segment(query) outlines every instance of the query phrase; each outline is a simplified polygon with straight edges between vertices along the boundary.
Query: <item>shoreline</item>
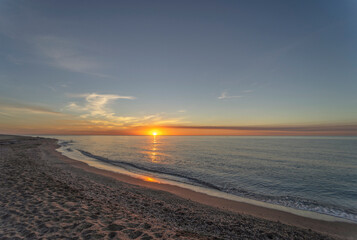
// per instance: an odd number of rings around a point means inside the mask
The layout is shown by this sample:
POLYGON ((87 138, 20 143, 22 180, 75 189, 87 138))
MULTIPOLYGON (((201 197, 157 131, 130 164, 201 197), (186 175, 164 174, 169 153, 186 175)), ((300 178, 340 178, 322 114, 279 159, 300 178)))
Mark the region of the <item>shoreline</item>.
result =
MULTIPOLYGON (((288 213, 306 218, 331 222, 342 222, 354 224, 357 224, 357 222, 347 219, 335 216, 307 210, 297 209, 280 205, 257 200, 238 196, 217 190, 188 184, 189 183, 175 182, 174 180, 162 179, 158 177, 149 177, 144 174, 134 173, 120 167, 109 164, 98 160, 89 153, 89 155, 83 154, 81 150, 79 150, 80 156, 73 155, 71 156, 72 150, 69 154, 64 148, 66 147, 59 145, 61 146, 55 150, 70 159, 84 163, 96 169, 117 173, 117 174, 126 176, 146 182, 151 182, 157 185, 166 186, 164 191, 170 192, 170 188, 174 186, 179 188, 185 189, 213 197, 251 205, 270 209, 288 213)), ((156 186, 148 186, 152 188, 156 186)), ((137 184, 142 185, 142 182, 137 184)), ((173 190, 172 193, 176 194, 173 190)))
POLYGON ((0 177, 5 180, 0 183, 0 187, 4 193, 0 198, 0 233, 4 232, 3 236, 33 236, 44 237, 61 235, 84 238, 97 235, 107 239, 114 237, 138 239, 214 239, 234 239, 238 238, 261 239, 329 239, 333 237, 337 239, 357 239, 357 225, 352 223, 322 221, 294 215, 289 213, 211 196, 175 186, 144 181, 136 178, 92 167, 85 163, 67 157, 55 150, 59 147, 54 139, 26 137, 14 137, 12 141, 0 136, 0 177), (18 199, 14 203, 12 199, 18 199))
MULTIPOLYGON (((341 221, 324 220, 311 218, 294 214, 290 212, 259 206, 249 203, 237 201, 211 195, 175 185, 173 185, 166 183, 158 183, 154 181, 147 181, 121 173, 98 168, 91 166, 87 163, 67 157, 57 150, 56 146, 53 150, 60 154, 64 161, 72 165, 90 172, 113 178, 117 180, 131 184, 171 193, 182 198, 220 209, 240 214, 244 214, 272 221, 275 221, 294 226, 300 227, 305 229, 309 229, 336 237, 346 237, 357 236, 357 224, 347 220, 341 219, 341 221), (350 231, 352 235, 348 234, 350 231)), ((332 216, 326 215, 328 219, 337 218, 332 216)))

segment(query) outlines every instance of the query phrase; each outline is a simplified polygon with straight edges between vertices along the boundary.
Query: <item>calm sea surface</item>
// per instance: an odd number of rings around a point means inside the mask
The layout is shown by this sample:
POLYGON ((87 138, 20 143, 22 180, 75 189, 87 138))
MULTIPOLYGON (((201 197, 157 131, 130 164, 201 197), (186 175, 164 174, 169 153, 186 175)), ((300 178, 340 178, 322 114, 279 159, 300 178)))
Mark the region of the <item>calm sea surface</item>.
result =
POLYGON ((50 136, 57 138, 67 155, 75 154, 91 158, 100 163, 119 167, 131 172, 212 189, 239 196, 256 200, 286 206, 292 208, 316 212, 351 220, 357 222, 357 137, 252 137, 172 136, 50 136))

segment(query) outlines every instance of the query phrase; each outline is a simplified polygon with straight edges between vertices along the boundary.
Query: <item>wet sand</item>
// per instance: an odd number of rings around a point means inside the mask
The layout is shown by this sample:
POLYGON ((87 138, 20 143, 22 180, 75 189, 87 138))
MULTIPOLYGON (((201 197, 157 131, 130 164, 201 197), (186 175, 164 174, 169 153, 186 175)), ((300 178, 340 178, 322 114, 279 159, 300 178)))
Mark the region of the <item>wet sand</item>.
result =
POLYGON ((357 235, 356 224, 326 222, 300 217, 287 213, 243 203, 239 203, 210 196, 174 186, 143 181, 123 175, 94 168, 63 156, 55 150, 57 146, 55 140, 37 138, 0 136, 0 239, 39 239, 43 238, 58 239, 330 239, 334 238, 355 239, 357 235))

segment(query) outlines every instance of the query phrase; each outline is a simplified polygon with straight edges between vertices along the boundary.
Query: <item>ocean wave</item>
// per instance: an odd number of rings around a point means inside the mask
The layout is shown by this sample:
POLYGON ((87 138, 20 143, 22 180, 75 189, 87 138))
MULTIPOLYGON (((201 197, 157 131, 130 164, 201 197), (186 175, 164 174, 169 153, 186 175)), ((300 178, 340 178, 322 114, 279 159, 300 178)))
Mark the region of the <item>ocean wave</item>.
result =
POLYGON ((342 207, 331 204, 324 203, 309 199, 292 196, 274 196, 254 193, 238 188, 230 188, 228 189, 222 189, 224 192, 243 197, 260 201, 272 204, 283 206, 300 210, 315 212, 340 218, 347 219, 352 221, 357 222, 357 211, 352 209, 342 207))
POLYGON ((177 177, 188 180, 189 183, 195 183, 201 186, 202 186, 217 190, 221 190, 222 189, 213 184, 203 181, 199 179, 187 176, 182 175, 177 173, 170 172, 157 170, 158 169, 150 169, 146 167, 135 164, 122 161, 113 160, 103 157, 91 154, 91 153, 81 150, 77 150, 84 155, 106 163, 109 164, 116 166, 123 167, 128 170, 128 169, 124 167, 128 167, 152 173, 155 173, 169 175, 176 177, 177 177))

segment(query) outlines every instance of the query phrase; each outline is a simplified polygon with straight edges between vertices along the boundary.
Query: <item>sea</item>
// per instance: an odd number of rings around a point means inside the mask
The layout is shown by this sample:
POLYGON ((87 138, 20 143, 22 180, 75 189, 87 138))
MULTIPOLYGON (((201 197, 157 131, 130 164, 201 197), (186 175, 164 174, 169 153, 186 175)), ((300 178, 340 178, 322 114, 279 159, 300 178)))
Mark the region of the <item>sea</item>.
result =
POLYGON ((243 199, 247 202, 258 203, 263 203, 267 206, 280 207, 284 210, 303 213, 315 213, 322 216, 331 216, 342 221, 348 221, 357 222, 357 137, 280 137, 226 136, 46 136, 56 138, 61 146, 58 151, 71 158, 82 161, 96 167, 115 171, 136 177, 145 176, 149 179, 156 179, 160 182, 173 184, 214 195, 234 199, 243 199))

